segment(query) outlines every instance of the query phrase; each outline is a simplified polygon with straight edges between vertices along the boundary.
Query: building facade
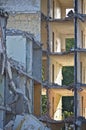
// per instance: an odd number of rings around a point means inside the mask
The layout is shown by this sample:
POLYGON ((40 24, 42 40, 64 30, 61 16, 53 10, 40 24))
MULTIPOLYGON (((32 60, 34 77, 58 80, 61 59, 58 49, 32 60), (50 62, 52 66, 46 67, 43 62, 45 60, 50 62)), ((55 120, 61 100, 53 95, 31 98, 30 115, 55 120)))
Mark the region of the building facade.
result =
MULTIPOLYGON (((31 86, 31 91, 26 94, 29 100, 28 93, 31 94, 31 100, 29 101, 30 107, 30 113, 40 117, 41 111, 41 94, 45 88, 47 90, 42 93, 48 95, 48 113, 51 118, 55 120, 62 120, 62 97, 70 96, 74 96, 74 113, 75 121, 79 116, 86 117, 86 106, 85 99, 86 87, 85 89, 86 83, 86 67, 85 62, 86 62, 85 58, 86 52, 86 31, 85 27, 86 11, 86 4, 85 0, 65 0, 67 1, 61 0, 24 0, 14 0, 16 1, 10 0, 0 0, 0 8, 2 8, 8 12, 9 16, 7 24, 7 28, 8 30, 6 36, 6 44, 8 57, 9 61, 12 57, 12 60, 10 64, 17 60, 18 63, 22 63, 26 73, 22 72, 25 77, 23 77, 22 84, 26 83, 26 86, 31 86), (74 67, 74 82, 71 88, 62 84, 63 77, 62 72, 63 67, 74 67), (75 42, 73 47, 68 50, 66 48, 67 44, 67 40, 71 40, 72 38, 75 42), (23 78, 25 78, 29 77, 29 81, 23 78), (20 48, 21 45, 21 51, 18 51, 20 48), (42 75, 41 71, 43 70, 43 75, 42 75), (43 83, 41 78, 43 76, 43 83), (17 45, 14 45, 16 41, 17 45), (15 52, 14 47, 16 50, 15 52)), ((14 70, 14 81, 18 76, 14 70)), ((25 91, 23 85, 22 90, 25 91)), ((16 65, 12 66, 15 68, 16 65)), ((3 112, 1 110, 1 115, 3 112)), ((3 115, 1 119, 3 119, 3 115)), ((4 91, 3 94, 4 96, 4 91)))

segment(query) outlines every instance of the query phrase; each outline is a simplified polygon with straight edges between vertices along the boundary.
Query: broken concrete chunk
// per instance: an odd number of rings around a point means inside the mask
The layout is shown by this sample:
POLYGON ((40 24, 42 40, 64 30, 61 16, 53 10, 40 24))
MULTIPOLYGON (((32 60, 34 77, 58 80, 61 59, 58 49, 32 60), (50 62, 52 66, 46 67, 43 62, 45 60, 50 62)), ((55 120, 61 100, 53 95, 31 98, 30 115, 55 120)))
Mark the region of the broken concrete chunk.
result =
POLYGON ((7 130, 13 130, 14 121, 12 119, 5 127, 4 129, 7 130))
POLYGON ((5 55, 2 53, 0 53, 0 74, 3 75, 4 71, 5 63, 4 65, 5 61, 5 55))
POLYGON ((7 69, 10 80, 12 80, 12 75, 11 66, 9 62, 7 60, 7 69))
POLYGON ((23 129, 28 130, 50 130, 50 129, 43 125, 44 124, 37 119, 37 118, 32 115, 23 115, 25 116, 21 115, 17 115, 15 120, 13 130, 18 130, 16 129, 21 130, 25 130, 23 129))

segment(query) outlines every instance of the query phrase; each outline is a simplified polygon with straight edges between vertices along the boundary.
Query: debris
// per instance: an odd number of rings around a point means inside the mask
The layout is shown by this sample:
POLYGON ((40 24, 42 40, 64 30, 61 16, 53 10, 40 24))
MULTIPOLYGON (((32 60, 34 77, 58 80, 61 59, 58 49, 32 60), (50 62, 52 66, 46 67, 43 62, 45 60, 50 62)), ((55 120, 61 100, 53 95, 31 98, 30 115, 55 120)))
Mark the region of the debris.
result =
POLYGON ((17 115, 15 120, 13 130, 18 130, 16 129, 21 130, 51 130, 45 126, 44 125, 44 124, 37 119, 37 118, 32 115, 25 114, 23 115, 17 115))
POLYGON ((5 130, 13 130, 14 121, 12 120, 5 126, 5 130))
POLYGON ((2 130, 1 127, 0 130, 2 130))
POLYGON ((2 28, 0 26, 0 59, 1 69, 1 73, 3 76, 5 65, 5 59, 4 46, 2 42, 2 28))

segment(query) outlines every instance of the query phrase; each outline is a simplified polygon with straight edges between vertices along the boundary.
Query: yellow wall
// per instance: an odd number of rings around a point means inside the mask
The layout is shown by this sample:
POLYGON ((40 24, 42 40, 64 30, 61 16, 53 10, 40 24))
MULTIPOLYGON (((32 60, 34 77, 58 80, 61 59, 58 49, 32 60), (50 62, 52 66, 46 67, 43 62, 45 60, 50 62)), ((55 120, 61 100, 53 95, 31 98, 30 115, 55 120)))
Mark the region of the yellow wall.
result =
POLYGON ((47 16, 47 0, 41 0, 41 12, 47 16))
POLYGON ((41 84, 35 84, 34 89, 34 113, 36 116, 40 116, 41 114, 41 84))
POLYGON ((83 14, 86 14, 86 0, 83 0, 83 14))
POLYGON ((56 93, 55 94, 55 90, 53 93, 53 89, 51 89, 48 91, 49 97, 49 109, 50 117, 53 119, 57 120, 61 120, 62 118, 62 109, 61 96, 56 93))
POLYGON ((83 98, 83 115, 86 119, 86 93, 84 93, 83 98))

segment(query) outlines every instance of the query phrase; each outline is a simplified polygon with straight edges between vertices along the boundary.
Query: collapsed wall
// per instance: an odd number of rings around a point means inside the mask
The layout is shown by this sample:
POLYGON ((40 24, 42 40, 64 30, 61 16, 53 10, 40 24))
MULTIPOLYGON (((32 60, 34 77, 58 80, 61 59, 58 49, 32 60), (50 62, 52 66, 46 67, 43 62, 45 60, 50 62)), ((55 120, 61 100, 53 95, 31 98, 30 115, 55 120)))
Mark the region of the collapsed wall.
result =
POLYGON ((6 32, 6 26, 7 22, 8 14, 2 10, 1 9, 0 16, 0 67, 1 65, 0 70, 0 129, 11 130, 25 130, 23 129, 32 130, 30 129, 39 130, 37 129, 43 130, 47 130, 49 129, 34 116, 32 115, 33 113, 33 109, 34 105, 33 100, 34 83, 39 84, 41 85, 40 78, 41 70, 40 72, 41 66, 38 71, 39 72, 39 76, 37 78, 37 72, 32 72, 34 71, 34 67, 37 67, 36 64, 36 63, 40 63, 38 64, 41 65, 41 45, 37 42, 35 42, 34 38, 29 34, 26 32, 25 32, 18 30, 7 30, 6 32), (37 62, 33 59, 38 55, 39 55, 39 59, 35 59, 37 60, 37 62), (31 61, 34 60, 33 62, 31 61))

